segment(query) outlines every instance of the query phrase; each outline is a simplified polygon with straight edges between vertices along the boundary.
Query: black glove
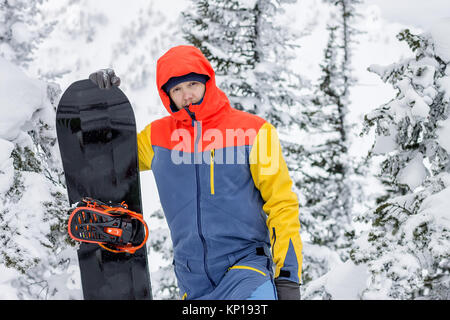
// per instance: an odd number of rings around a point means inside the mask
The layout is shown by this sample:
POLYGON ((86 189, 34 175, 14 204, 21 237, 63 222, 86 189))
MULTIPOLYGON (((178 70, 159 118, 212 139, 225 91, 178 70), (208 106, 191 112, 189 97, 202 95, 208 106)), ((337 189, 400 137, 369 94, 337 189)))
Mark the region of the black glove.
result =
POLYGON ((278 300, 300 300, 300 291, 299 284, 285 279, 275 279, 275 284, 277 292, 278 298, 278 300))
POLYGON ((117 86, 117 88, 120 84, 120 78, 116 76, 114 70, 110 68, 106 69, 101 69, 89 75, 89 79, 96 84, 99 88, 104 89, 108 89, 112 87, 113 86, 117 86))

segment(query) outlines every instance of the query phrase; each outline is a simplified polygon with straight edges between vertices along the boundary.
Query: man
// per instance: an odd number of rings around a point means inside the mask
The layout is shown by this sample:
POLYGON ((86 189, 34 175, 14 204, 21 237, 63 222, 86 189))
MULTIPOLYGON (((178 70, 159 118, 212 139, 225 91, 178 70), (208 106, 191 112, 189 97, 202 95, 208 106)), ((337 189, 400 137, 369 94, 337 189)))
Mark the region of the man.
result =
MULTIPOLYGON (((299 232, 298 198, 292 191, 292 185, 275 128, 260 117, 232 108, 226 95, 216 86, 214 69, 200 51, 192 46, 178 46, 169 50, 157 62, 157 84, 160 97, 170 115, 153 122, 138 134, 139 170, 152 170, 154 175, 161 202, 171 233, 174 251, 174 266, 181 297, 186 299, 300 299, 299 285, 302 261, 302 244, 299 232), (275 273, 272 267, 275 262, 275 273)), ((111 69, 102 69, 89 77, 103 89, 119 84, 120 80, 111 69)))

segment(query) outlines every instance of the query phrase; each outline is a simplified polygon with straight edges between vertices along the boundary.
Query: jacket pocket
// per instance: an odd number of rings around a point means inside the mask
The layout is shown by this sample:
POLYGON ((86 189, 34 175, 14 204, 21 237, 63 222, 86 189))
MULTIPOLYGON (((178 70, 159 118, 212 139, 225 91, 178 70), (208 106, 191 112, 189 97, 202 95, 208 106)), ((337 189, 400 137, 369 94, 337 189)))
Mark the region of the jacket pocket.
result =
POLYGON ((210 156, 210 183, 211 195, 213 195, 215 194, 214 183, 214 165, 215 149, 211 149, 210 156))

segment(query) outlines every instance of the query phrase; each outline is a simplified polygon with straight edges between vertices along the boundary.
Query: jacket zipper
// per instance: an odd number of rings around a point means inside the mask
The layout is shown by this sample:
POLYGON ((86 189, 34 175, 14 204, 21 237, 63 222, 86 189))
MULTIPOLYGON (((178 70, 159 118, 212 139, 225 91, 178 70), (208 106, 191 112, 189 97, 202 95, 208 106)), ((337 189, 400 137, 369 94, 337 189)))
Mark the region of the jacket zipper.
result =
POLYGON ((275 251, 276 235, 276 231, 274 226, 272 229, 272 240, 273 238, 272 245, 272 257, 275 257, 275 251))
POLYGON ((195 137, 194 146, 194 159, 196 175, 197 191, 197 221, 198 233, 203 246, 204 254, 204 267, 206 275, 213 288, 216 286, 209 273, 207 266, 206 260, 207 254, 207 250, 206 241, 202 232, 201 215, 200 202, 201 190, 200 183, 199 164, 197 160, 197 157, 199 153, 198 146, 199 141, 201 137, 202 130, 200 122, 196 121, 195 114, 191 112, 186 106, 186 110, 192 119, 192 125, 194 128, 197 124, 197 133, 195 137))
POLYGON ((215 194, 214 183, 214 165, 215 149, 212 149, 211 151, 210 168, 210 181, 211 195, 213 195, 215 194))

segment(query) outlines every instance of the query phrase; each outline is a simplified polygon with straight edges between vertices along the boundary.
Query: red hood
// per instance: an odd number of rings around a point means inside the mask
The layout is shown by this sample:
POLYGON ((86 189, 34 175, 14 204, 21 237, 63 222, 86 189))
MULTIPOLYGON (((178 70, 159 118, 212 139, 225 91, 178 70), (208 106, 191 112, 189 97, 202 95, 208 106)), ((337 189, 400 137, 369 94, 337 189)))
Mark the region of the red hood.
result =
POLYGON ((170 98, 161 87, 172 77, 182 76, 192 72, 209 76, 210 79, 206 82, 206 88, 205 95, 201 104, 197 105, 190 105, 189 110, 195 113, 196 120, 206 122, 231 109, 228 98, 216 85, 215 78, 215 73, 211 65, 199 49, 193 46, 184 46, 173 47, 157 60, 157 71, 156 80, 159 94, 164 105, 173 118, 191 126, 192 120, 188 113, 183 109, 176 112, 172 111, 170 105, 170 98))

